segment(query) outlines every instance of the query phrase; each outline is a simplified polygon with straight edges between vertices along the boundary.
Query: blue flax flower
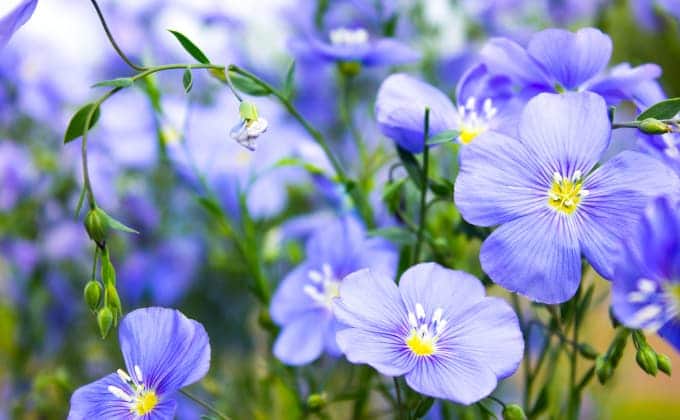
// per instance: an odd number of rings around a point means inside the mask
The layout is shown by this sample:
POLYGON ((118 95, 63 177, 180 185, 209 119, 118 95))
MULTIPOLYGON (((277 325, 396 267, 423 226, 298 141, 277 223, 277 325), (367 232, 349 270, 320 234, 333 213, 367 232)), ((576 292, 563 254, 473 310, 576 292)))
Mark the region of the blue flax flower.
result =
POLYGON ((626 327, 656 331, 680 352, 680 203, 674 198, 662 196, 652 201, 648 206, 636 228, 623 245, 621 254, 616 265, 612 296, 612 307, 615 315, 626 327))
POLYGON ((594 28, 584 28, 574 33, 560 29, 547 29, 534 34, 525 48, 507 38, 493 38, 481 49, 482 62, 486 64, 490 73, 505 75, 511 78, 522 90, 522 96, 531 97, 540 92, 552 92, 563 89, 595 92, 601 94, 611 106, 623 100, 631 100, 638 85, 661 76, 661 69, 655 64, 646 64, 632 68, 627 63, 616 67, 609 73, 604 73, 612 53, 612 42, 609 36, 594 28))
POLYGON ((350 362, 368 364, 386 376, 405 376, 406 381, 411 388, 423 394, 464 404, 471 404, 489 395, 495 388, 499 380, 509 376, 517 369, 523 353, 524 344, 517 317, 508 304, 498 298, 485 296, 485 289, 479 280, 468 273, 447 269, 434 263, 423 263, 412 267, 402 275, 398 287, 390 278, 369 269, 358 271, 346 277, 340 286, 340 297, 335 302, 336 317, 348 327, 337 332, 337 341, 350 362))
POLYGON ((518 138, 512 138, 492 131, 482 134, 480 139, 462 150, 460 172, 455 184, 455 201, 463 217, 470 223, 481 226, 501 225, 483 243, 480 254, 482 267, 492 280, 511 291, 518 292, 538 302, 551 303, 564 302, 573 296, 581 280, 581 253, 603 277, 612 279, 612 258, 621 239, 629 234, 639 213, 650 198, 662 193, 679 194, 680 182, 675 174, 658 160, 638 152, 624 151, 597 167, 610 142, 611 129, 604 100, 596 94, 585 93, 540 94, 527 104, 520 118, 518 138))
POLYGON ((338 294, 338 289, 344 276, 359 269, 369 267, 391 278, 395 275, 396 269, 397 257, 392 246, 384 240, 377 238, 367 238, 363 227, 355 218, 347 216, 336 220, 321 228, 311 236, 306 245, 307 259, 284 278, 274 295, 271 304, 271 317, 277 323, 283 327, 274 345, 274 355, 285 363, 293 365, 307 364, 319 357, 325 351, 334 357, 341 354, 336 342, 335 336, 338 326, 332 311, 332 301, 338 294))
POLYGON ((387 78, 380 87, 376 101, 376 117, 382 133, 393 140, 401 147, 413 153, 420 153, 424 147, 424 115, 426 107, 430 109, 430 135, 435 135, 447 130, 456 130, 460 132, 458 139, 462 144, 468 144, 481 133, 490 129, 511 134, 516 124, 516 117, 520 108, 518 102, 512 100, 511 82, 507 77, 489 75, 484 65, 476 65, 464 74, 457 86, 456 105, 441 91, 426 83, 405 74, 394 74, 387 78))
POLYGON ((4 15, 0 15, 0 49, 5 46, 11 37, 32 15, 37 5, 38 0, 21 0, 20 2, 8 10, 4 15))
POLYGON ((208 372, 210 360, 210 350, 209 339, 202 325, 186 317, 178 311, 159 307, 139 309, 131 312, 122 320, 119 329, 119 339, 127 371, 121 369, 99 380, 78 389, 72 396, 68 420, 93 419, 165 419, 174 418, 176 407, 174 395, 178 390, 201 379, 208 372))

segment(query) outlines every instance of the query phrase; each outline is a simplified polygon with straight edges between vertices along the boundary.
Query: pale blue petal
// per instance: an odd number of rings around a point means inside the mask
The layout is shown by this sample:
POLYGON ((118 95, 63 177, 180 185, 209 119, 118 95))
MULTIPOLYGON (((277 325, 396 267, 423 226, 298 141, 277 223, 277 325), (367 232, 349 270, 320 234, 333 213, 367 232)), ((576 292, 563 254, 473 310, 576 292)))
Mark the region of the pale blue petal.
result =
POLYGON ((609 145, 611 129, 604 100, 598 95, 589 92, 577 93, 570 92, 562 94, 539 94, 527 104, 522 114, 519 128, 520 140, 542 165, 545 169, 544 182, 549 188, 554 173, 558 172, 561 176, 570 178, 579 169, 584 176, 597 163, 609 145))
POLYGON ((462 148, 460 156, 460 169, 455 185, 455 203, 466 221, 479 226, 490 226, 500 224, 534 212, 545 205, 549 183, 545 178, 547 175, 540 164, 522 143, 510 137, 494 132, 486 132, 481 134, 470 144, 462 148))
POLYGON ((549 82, 545 73, 537 63, 527 52, 524 48, 512 40, 505 38, 491 38, 483 47, 480 52, 481 60, 487 67, 488 71, 492 74, 506 75, 523 85, 536 85, 549 86, 549 82))
POLYGON ((670 321, 663 326, 658 332, 658 334, 674 347, 677 352, 680 352, 680 319, 677 318, 670 321))
POLYGON ((391 376, 401 376, 413 369, 416 361, 411 352, 407 347, 404 340, 408 332, 405 328, 396 330, 387 330, 355 328, 346 328, 338 332, 336 337, 339 346, 349 361, 356 364, 368 364, 384 375, 391 376))
POLYGON ((143 383, 160 394, 169 394, 201 379, 208 372, 210 361, 210 350, 209 339, 205 330, 201 324, 186 317, 177 310, 157 307, 139 309, 131 312, 122 320, 119 329, 119 339, 127 370, 132 375, 135 371, 135 366, 139 366, 143 377, 143 383))
POLYGON ((127 391, 127 386, 120 379, 117 374, 112 373, 103 378, 77 389, 71 397, 71 403, 68 420, 88 420, 92 419, 113 420, 132 420, 134 417, 131 411, 130 403, 126 402, 115 396, 108 389, 109 386, 114 386, 127 391))
POLYGON ((38 0, 23 0, 13 8, 9 13, 4 16, 0 17, 0 50, 4 47, 12 36, 32 15, 37 5, 38 0))
POLYGON ((548 74, 552 77, 554 81, 569 89, 575 89, 605 69, 611 56, 612 48, 612 43, 610 38, 599 30, 592 28, 583 28, 575 33, 560 29, 546 29, 533 36, 529 43, 527 50, 530 55, 543 65, 548 74))
POLYGON ((311 284, 309 274, 312 269, 319 271, 320 267, 313 267, 305 263, 295 268, 294 270, 285 276, 276 290, 272 298, 270 308, 270 314, 274 322, 280 325, 290 322, 298 316, 310 310, 314 309, 317 305, 312 299, 304 290, 305 286, 311 284))
POLYGON ((361 61, 365 66, 398 65, 412 63, 420 60, 421 54, 407 45, 394 39, 383 38, 377 40, 372 43, 366 54, 361 61))
POLYGON ((480 254, 482 268, 494 282, 509 290, 526 296, 534 301, 552 304, 564 302, 572 297, 578 288, 581 276, 581 260, 578 240, 573 222, 569 217, 551 209, 546 204, 546 209, 542 212, 519 218, 498 227, 483 243, 480 254))
POLYGON ((324 344, 324 336, 329 326, 331 318, 331 314, 326 311, 320 310, 310 311, 297 317, 285 325, 282 329, 274 345, 273 351, 275 356, 286 364, 293 365, 302 365, 310 363, 316 359, 321 355, 324 344))

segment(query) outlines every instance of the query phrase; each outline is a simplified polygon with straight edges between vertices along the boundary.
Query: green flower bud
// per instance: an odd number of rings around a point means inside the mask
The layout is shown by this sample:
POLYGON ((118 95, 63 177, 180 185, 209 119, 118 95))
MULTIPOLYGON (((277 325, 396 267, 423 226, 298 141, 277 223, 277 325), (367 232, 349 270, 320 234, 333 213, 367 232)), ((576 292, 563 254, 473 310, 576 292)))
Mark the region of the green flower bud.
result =
POLYGON ((108 304, 114 314, 122 314, 122 307, 120 299, 116 289, 113 284, 107 284, 106 288, 108 304))
POLYGON ((353 77, 358 75, 361 71, 362 66, 360 62, 355 62, 350 61, 346 62, 341 62, 338 64, 338 68, 341 73, 347 77, 353 77))
POLYGON ((91 311, 95 312, 99 306, 101 298, 102 292, 102 288, 99 282, 95 280, 90 280, 86 285, 83 292, 85 301, 88 307, 91 311))
POLYGON ((318 410, 322 408, 326 405, 327 401, 327 394, 324 392, 320 393, 315 393, 310 395, 307 400, 307 406, 312 410, 318 410))
POLYGON ((637 351, 636 356, 636 360, 638 365, 647 373, 653 376, 656 376, 658 369, 658 363, 657 356, 655 352, 651 347, 647 346, 643 346, 637 351))
POLYGON ((663 134, 671 132, 671 127, 667 124, 661 121, 654 118, 647 118, 640 122, 639 128, 643 133, 650 134, 663 134))
POLYGON ((612 366, 608 359, 603 355, 601 355, 596 358, 595 367, 595 372, 598 378, 598 380, 601 384, 605 384, 607 380, 611 377, 612 373, 612 366))
POLYGON ((108 228, 108 223, 106 215, 98 208, 94 208, 87 213, 85 220, 85 228, 90 238, 99 245, 104 244, 106 239, 108 228))
POLYGON ((671 362, 671 361, 668 355, 662 354, 657 353, 657 362, 659 370, 666 374, 666 375, 671 376, 671 369, 672 371, 671 362))
POLYGON ((255 121, 259 118, 257 109, 255 105, 247 101, 241 101, 239 108, 239 113, 242 120, 247 121, 255 121))
POLYGON ((113 320, 114 316, 110 308, 106 306, 98 312, 97 317, 97 323, 99 328, 100 334, 104 340, 107 336, 113 324, 113 320))
POLYGON ((502 415, 504 420, 526 420, 527 418, 523 410, 519 405, 515 404, 508 404, 503 408, 502 415))
POLYGON ((598 353, 590 344, 584 343, 580 343, 578 346, 579 353, 584 357, 591 360, 595 359, 598 355, 598 353))

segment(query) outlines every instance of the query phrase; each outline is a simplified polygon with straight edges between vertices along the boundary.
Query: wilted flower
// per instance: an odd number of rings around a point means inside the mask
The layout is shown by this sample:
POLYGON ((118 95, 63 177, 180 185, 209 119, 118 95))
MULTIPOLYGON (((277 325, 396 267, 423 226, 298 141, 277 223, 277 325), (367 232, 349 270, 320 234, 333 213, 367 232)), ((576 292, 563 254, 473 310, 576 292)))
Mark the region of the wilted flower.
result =
POLYGON ((121 369, 97 381, 79 388, 72 396, 68 420, 91 419, 97 418, 104 419, 162 419, 174 417, 176 406, 174 395, 179 389, 200 380, 208 371, 210 360, 210 347, 208 337, 202 325, 186 317, 178 311, 164 308, 155 307, 135 310, 129 313, 122 321, 119 328, 119 339, 127 371, 121 369))
POLYGON ((332 301, 338 294, 339 287, 344 276, 356 270, 369 267, 382 274, 391 277, 395 275, 397 256, 390 244, 381 238, 367 238, 363 227, 353 216, 346 216, 318 229, 308 241, 306 248, 307 259, 293 271, 286 276, 273 297, 271 305, 271 316, 276 323, 282 326, 282 330, 274 345, 274 355, 284 362, 293 365, 299 365, 312 362, 324 352, 337 356, 341 354, 336 342, 335 335, 338 326, 332 311, 332 301))
POLYGON ((268 129, 268 123, 264 118, 258 117, 257 119, 251 120, 242 119, 239 123, 232 128, 229 135, 242 146, 252 151, 256 151, 256 139, 268 129))
POLYGON ((505 302, 498 298, 485 296, 485 289, 479 280, 465 272, 446 269, 434 263, 424 263, 412 267, 403 274, 398 286, 389 278, 368 268, 348 275, 340 286, 340 296, 335 302, 335 312, 338 319, 349 327, 339 331, 337 335, 338 344, 350 362, 369 364, 385 376, 404 376, 409 386, 422 394, 466 404, 471 404, 489 395, 495 388, 499 380, 511 375, 517 368, 522 357, 524 345, 516 314, 505 302))
POLYGON ((605 103, 597 94, 585 93, 541 94, 528 103, 520 118, 518 139, 488 131, 461 152, 461 165, 455 188, 455 201, 463 217, 470 223, 482 226, 502 225, 484 241, 480 255, 482 267, 492 280, 510 290, 521 293, 536 301, 547 303, 565 302, 576 292, 581 276, 581 253, 603 277, 612 279, 612 258, 620 240, 628 235, 635 223, 637 215, 650 198, 664 192, 674 194, 680 193, 680 182, 675 174, 660 162, 641 153, 624 151, 596 168, 610 142, 610 124, 605 103))
POLYGON ((475 65, 458 82, 456 102, 457 106, 453 104, 445 94, 436 88, 405 74, 393 74, 382 83, 376 99, 376 117, 382 133, 396 142, 401 147, 413 153, 421 152, 424 147, 424 118, 425 108, 430 108, 429 131, 430 135, 435 135, 447 130, 455 130, 459 132, 458 140, 462 143, 468 144, 481 133, 490 129, 513 134, 518 107, 511 100, 512 96, 510 80, 503 76, 490 76, 483 65, 475 65))
POLYGON ((481 49, 482 62, 486 64, 490 73, 509 76, 522 90, 521 95, 531 97, 540 92, 553 92, 563 90, 588 90, 602 95, 608 103, 614 105, 623 100, 632 100, 636 89, 640 84, 660 76, 662 70, 655 64, 646 64, 633 68, 625 63, 617 66, 608 74, 604 73, 612 53, 612 42, 609 36, 594 28, 584 28, 574 33, 559 29, 547 29, 534 34, 525 48, 507 38, 493 38, 481 49))
POLYGON ((616 317, 621 323, 630 328, 656 331, 680 352, 680 264, 680 204, 676 197, 661 196, 655 199, 648 205, 634 229, 623 244, 621 253, 615 265, 612 294, 612 308, 616 317))
POLYGON ((11 37, 32 15, 37 5, 38 0, 22 0, 2 16, 0 14, 0 49, 5 46, 11 37))

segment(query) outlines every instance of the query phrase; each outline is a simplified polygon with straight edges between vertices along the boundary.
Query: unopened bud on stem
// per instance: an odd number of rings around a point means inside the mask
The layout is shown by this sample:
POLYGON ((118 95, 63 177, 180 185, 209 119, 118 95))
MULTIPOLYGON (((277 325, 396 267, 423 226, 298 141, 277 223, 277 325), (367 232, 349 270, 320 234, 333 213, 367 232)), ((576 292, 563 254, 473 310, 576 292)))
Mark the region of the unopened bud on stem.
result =
POLYGON ((647 118, 640 122, 639 128, 643 133, 650 134, 663 134, 671 132, 671 126, 661 121, 654 118, 647 118))

